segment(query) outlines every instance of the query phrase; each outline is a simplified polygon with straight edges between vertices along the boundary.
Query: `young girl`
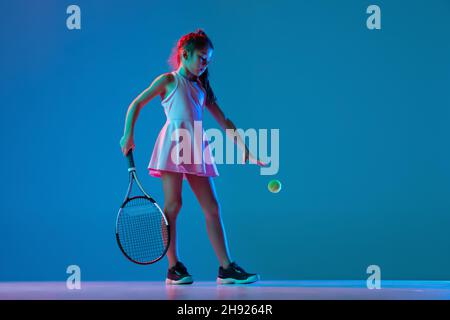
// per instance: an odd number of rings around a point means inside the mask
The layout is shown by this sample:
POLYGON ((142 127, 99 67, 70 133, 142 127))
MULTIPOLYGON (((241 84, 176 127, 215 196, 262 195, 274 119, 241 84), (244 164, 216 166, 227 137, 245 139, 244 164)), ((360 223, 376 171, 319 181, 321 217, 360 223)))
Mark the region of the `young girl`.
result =
MULTIPOLYGON (((208 109, 223 129, 236 129, 232 121, 225 116, 218 104, 208 79, 208 68, 213 52, 213 44, 201 29, 180 38, 170 60, 175 70, 158 76, 129 106, 126 117, 124 134, 120 142, 122 150, 125 156, 130 149, 134 149, 133 132, 138 115, 143 106, 159 94, 161 98, 167 120, 156 141, 148 168, 151 175, 162 179, 164 195, 164 212, 168 219, 171 239, 167 254, 169 265, 166 284, 193 284, 192 277, 178 257, 176 237, 176 219, 181 207, 182 180, 187 180, 198 200, 205 215, 208 234, 220 264, 217 279, 218 284, 251 283, 259 280, 259 275, 248 273, 235 262, 231 260, 220 214, 220 206, 218 202, 212 177, 218 176, 218 172, 207 143, 203 138, 204 132, 202 128, 200 147, 195 142, 191 143, 191 161, 179 161, 181 157, 186 160, 186 155, 180 156, 178 143, 181 133, 188 132, 191 137, 190 141, 194 140, 194 127, 201 123, 204 107, 208 109), (194 156, 201 160, 194 162, 194 156)), ((266 165, 251 154, 241 137, 237 134, 237 143, 243 149, 244 160, 263 166, 266 165)))

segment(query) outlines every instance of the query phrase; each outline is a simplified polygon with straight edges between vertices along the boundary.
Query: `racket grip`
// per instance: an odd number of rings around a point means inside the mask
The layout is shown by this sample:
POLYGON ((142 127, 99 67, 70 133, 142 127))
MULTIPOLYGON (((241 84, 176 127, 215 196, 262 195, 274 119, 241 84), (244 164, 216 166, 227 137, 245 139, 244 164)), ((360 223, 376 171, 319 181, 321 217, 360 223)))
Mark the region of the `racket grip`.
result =
POLYGON ((126 158, 127 156, 129 168, 134 168, 135 166, 133 155, 133 152, 131 148, 128 152, 126 158))

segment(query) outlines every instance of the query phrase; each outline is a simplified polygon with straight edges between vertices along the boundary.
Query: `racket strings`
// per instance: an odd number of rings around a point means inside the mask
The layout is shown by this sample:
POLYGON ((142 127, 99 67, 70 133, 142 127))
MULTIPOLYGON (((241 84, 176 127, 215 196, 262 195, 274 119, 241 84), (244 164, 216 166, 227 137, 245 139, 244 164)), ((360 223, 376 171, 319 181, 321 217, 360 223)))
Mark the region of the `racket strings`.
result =
POLYGON ((118 222, 118 234, 121 245, 126 254, 132 259, 138 262, 147 263, 154 261, 161 257, 164 253, 168 245, 169 239, 169 234, 167 226, 161 212, 152 202, 145 198, 137 198, 129 201, 122 210, 118 222))

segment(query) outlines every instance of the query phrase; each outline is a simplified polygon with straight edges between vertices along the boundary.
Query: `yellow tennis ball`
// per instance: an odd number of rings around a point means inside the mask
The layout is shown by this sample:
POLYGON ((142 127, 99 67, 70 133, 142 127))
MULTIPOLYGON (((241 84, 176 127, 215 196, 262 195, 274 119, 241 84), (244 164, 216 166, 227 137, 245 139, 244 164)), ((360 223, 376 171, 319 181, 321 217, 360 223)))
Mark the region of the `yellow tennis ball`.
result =
POLYGON ((274 179, 270 181, 269 180, 268 186, 268 190, 273 193, 277 193, 281 190, 281 186, 282 186, 280 181, 278 180, 274 179))

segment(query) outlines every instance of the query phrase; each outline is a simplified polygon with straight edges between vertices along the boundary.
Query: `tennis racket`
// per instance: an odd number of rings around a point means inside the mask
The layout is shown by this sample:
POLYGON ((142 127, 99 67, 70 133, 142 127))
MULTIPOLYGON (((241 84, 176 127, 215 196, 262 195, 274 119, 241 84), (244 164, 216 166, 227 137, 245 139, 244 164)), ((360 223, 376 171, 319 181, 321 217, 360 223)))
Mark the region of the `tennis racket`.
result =
POLYGON ((168 249, 170 241, 170 236, 168 220, 154 199, 145 192, 137 177, 132 150, 130 150, 127 155, 129 166, 128 170, 129 174, 129 185, 125 199, 119 210, 116 222, 116 238, 120 249, 125 256, 131 261, 138 264, 145 265, 151 264, 156 262, 163 258, 168 249), (143 195, 130 197, 133 182, 135 181, 143 195))

